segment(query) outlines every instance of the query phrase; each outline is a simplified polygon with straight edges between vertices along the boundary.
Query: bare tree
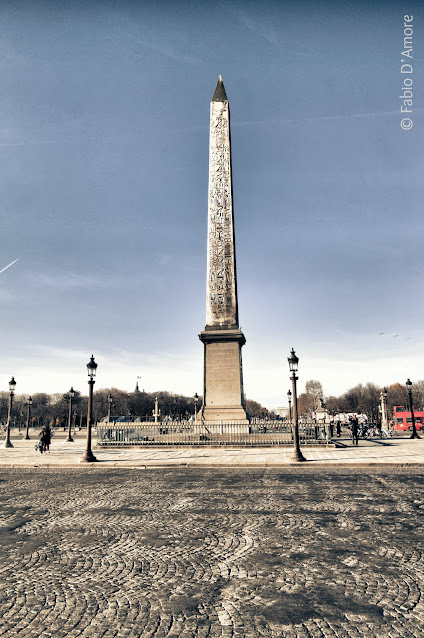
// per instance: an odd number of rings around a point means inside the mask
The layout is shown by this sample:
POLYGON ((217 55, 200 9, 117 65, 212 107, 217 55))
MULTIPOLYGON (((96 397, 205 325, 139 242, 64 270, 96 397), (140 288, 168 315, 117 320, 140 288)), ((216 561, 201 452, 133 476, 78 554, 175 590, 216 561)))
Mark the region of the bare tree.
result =
POLYGON ((314 406, 314 397, 310 394, 305 392, 300 394, 298 398, 298 414, 301 416, 305 416, 310 413, 314 406))
POLYGON ((405 385, 398 383, 394 383, 388 387, 388 392, 387 403, 389 411, 392 413, 394 406, 403 406, 409 408, 409 404, 407 391, 405 385))
POLYGON ((306 394, 311 395, 313 399, 315 408, 319 407, 320 403, 320 400, 323 396, 323 390, 322 386, 320 382, 316 380, 310 380, 306 382, 305 387, 306 394))
POLYGON ((414 410, 422 410, 424 407, 424 380, 418 380, 420 381, 413 382, 412 389, 413 400, 414 410))
POLYGON ((270 415, 269 411, 263 406, 259 403, 255 401, 250 399, 246 399, 246 408, 248 413, 251 417, 262 418, 269 417, 270 415))

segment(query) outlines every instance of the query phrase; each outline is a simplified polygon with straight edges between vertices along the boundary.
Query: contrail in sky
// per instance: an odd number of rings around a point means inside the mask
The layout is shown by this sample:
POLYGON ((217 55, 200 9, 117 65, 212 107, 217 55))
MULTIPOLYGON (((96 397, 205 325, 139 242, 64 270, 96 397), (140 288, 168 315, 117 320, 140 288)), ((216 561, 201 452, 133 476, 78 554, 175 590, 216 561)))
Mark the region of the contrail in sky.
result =
POLYGON ((15 260, 11 262, 11 263, 1 270, 0 269, 0 274, 6 270, 18 261, 21 258, 19 258, 15 260))

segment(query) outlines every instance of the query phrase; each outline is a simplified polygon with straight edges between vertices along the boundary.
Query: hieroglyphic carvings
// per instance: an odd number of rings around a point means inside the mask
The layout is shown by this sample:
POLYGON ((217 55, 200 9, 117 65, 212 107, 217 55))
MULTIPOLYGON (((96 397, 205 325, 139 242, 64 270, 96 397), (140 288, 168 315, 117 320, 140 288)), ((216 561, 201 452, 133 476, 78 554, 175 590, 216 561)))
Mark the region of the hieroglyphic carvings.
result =
POLYGON ((234 239, 233 224, 231 171, 231 155, 229 129, 229 111, 228 102, 211 102, 210 138, 209 177, 208 255, 207 317, 207 325, 233 325, 237 324, 237 311, 234 239))

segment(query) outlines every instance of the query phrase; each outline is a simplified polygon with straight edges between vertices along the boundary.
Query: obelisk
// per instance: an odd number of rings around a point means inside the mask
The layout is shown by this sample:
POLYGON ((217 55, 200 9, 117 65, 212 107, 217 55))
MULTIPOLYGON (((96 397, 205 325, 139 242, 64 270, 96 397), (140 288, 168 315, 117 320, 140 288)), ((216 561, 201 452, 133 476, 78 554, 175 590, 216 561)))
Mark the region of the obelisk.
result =
POLYGON ((227 422, 243 424, 248 424, 244 401, 241 348, 245 343, 245 337, 239 328, 237 290, 232 181, 231 168, 230 117, 228 99, 220 76, 211 102, 210 116, 208 231, 206 306, 206 326, 199 336, 204 345, 204 402, 201 416, 203 421, 211 423, 227 422))

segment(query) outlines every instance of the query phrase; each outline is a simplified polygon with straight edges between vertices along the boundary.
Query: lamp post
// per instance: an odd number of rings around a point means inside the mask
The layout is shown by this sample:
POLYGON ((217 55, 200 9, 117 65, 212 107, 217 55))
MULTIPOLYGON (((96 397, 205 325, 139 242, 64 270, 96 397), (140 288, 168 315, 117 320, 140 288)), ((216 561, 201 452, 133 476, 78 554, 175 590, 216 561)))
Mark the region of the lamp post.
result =
POLYGON ((4 444, 4 448, 9 448, 13 447, 10 440, 10 423, 12 407, 14 393, 16 385, 16 382, 13 375, 9 383, 9 400, 8 413, 6 431, 6 436, 4 444))
POLYGON ((298 379, 296 375, 299 359, 296 355, 294 349, 292 348, 288 361, 290 370, 292 372, 291 379, 292 383, 293 405, 294 434, 294 448, 292 460, 298 462, 307 461, 300 450, 299 439, 298 416, 297 393, 296 383, 298 379))
POLYGON ((27 401, 27 417, 26 430, 26 434, 24 438, 25 440, 29 440, 30 439, 29 434, 30 418, 32 401, 32 397, 30 395, 27 401))
POLYGON ((418 434, 416 428, 414 410, 413 412, 412 392, 412 388, 411 390, 412 383, 408 377, 406 384, 409 400, 412 422, 412 433, 410 437, 412 439, 417 438, 421 438, 418 434))
POLYGON ((197 391, 194 396, 195 412, 195 423, 197 423, 197 409, 199 397, 197 391))
POLYGON ((109 394, 107 398, 108 405, 107 422, 110 423, 111 412, 111 408, 113 403, 113 398, 111 394, 109 394))
POLYGON ((292 393, 289 388, 287 394, 289 409, 289 420, 291 423, 292 419, 292 402, 291 404, 292 398, 292 393))
POLYGON ((93 387, 95 382, 94 378, 96 374, 97 365, 94 360, 94 356, 92 355, 90 360, 87 365, 89 390, 88 402, 87 423, 87 432, 86 449, 84 454, 80 461, 85 462, 96 462, 97 460, 93 453, 91 449, 91 432, 93 417, 93 387))
POLYGON ((74 441, 71 435, 72 419, 72 401, 76 394, 71 385, 70 391, 68 392, 69 402, 68 423, 68 436, 66 440, 66 442, 72 442, 74 441))

